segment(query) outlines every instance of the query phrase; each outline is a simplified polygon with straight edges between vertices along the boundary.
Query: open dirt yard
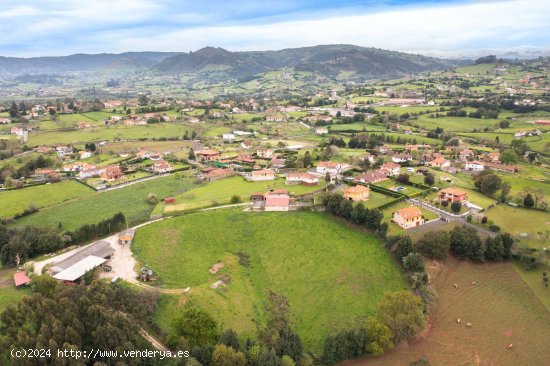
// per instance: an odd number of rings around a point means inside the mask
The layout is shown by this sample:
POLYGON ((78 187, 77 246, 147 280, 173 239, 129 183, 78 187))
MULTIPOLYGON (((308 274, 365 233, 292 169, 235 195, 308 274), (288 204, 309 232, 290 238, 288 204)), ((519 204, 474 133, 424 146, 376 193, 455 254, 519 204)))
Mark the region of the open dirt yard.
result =
POLYGON ((437 292, 437 303, 426 329, 421 335, 405 344, 401 345, 382 357, 344 362, 342 366, 407 366, 411 362, 425 356, 433 366, 449 365, 473 365, 518 366, 522 365, 537 366, 550 366, 550 352, 547 344, 550 339, 550 313, 509 263, 476 265, 451 259, 443 263, 428 263, 428 269, 432 276, 434 286, 437 292), (513 344, 512 349, 506 349, 509 344, 513 344))

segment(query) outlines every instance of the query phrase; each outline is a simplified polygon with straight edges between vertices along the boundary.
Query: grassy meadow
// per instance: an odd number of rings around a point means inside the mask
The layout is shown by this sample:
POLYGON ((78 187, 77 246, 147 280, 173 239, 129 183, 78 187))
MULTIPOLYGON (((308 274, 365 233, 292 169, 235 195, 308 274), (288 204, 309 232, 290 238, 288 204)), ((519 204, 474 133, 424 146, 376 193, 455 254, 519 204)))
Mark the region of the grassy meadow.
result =
POLYGON ((375 312, 376 304, 385 292, 406 288, 403 277, 390 255, 371 234, 349 228, 325 214, 309 212, 279 213, 260 213, 244 212, 239 209, 221 209, 172 218, 140 228, 136 234, 133 250, 140 261, 149 264, 158 275, 163 286, 169 288, 191 287, 191 291, 183 301, 174 297, 163 298, 157 318, 162 328, 167 328, 173 315, 187 303, 199 305, 212 313, 224 328, 233 328, 245 335, 253 335, 265 322, 264 306, 269 289, 284 295, 289 299, 293 326, 303 339, 306 348, 317 353, 321 350, 323 338, 328 332, 355 324, 375 312), (227 274, 231 279, 226 288, 215 290, 208 288, 221 274, 227 274), (224 269, 216 275, 209 274, 208 269, 219 260, 225 264, 224 269), (239 264, 237 252, 248 254, 250 261, 249 266, 239 264))

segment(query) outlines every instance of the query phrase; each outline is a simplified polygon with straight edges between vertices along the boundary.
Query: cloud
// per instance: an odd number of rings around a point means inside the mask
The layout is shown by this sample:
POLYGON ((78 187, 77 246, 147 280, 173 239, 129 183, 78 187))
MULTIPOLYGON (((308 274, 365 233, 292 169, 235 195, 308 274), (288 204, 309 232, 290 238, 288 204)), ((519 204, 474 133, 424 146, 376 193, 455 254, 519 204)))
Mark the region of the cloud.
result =
POLYGON ((57 6, 44 9, 37 15, 38 4, 0 9, 1 18, 0 31, 11 35, 0 41, 0 54, 23 55, 64 54, 79 52, 121 52, 135 50, 176 51, 196 50, 207 45, 224 47, 233 50, 255 50, 276 49, 334 43, 343 43, 443 56, 489 49, 515 50, 550 46, 550 26, 546 17, 550 12, 550 2, 545 0, 435 2, 399 1, 361 3, 349 2, 343 7, 328 1, 213 1, 188 3, 171 0, 151 0, 69 1, 56 1, 57 6))

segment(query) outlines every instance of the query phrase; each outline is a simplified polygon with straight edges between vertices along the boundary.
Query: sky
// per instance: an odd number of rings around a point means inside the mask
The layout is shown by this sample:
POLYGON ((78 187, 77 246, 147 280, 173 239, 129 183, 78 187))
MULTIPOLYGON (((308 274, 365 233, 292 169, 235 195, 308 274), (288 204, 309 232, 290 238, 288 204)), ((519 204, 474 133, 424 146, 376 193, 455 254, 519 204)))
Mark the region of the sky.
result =
POLYGON ((375 1, 247 0, 0 0, 0 55, 21 57, 66 55, 77 53, 117 53, 129 51, 193 51, 206 46, 222 47, 231 51, 250 50, 269 50, 325 44, 352 44, 443 57, 472 57, 491 53, 529 55, 550 54, 550 0, 397 0, 375 1))

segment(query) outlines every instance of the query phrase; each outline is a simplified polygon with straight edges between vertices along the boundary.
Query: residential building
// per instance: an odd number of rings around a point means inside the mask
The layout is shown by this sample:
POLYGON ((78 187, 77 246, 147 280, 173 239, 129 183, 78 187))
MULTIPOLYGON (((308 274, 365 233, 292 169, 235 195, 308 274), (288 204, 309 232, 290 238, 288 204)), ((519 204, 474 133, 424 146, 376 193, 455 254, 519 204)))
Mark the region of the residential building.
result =
POLYGON ((345 198, 354 202, 365 201, 367 201, 370 197, 370 188, 362 185, 355 185, 357 186, 352 186, 345 188, 343 194, 344 198, 345 198))
POLYGON ((107 167, 106 167, 104 172, 101 175, 101 179, 104 181, 114 181, 121 178, 123 174, 122 173, 119 165, 112 165, 107 167))
POLYGON ((286 175, 286 184, 290 185, 295 184, 300 184, 312 186, 314 185, 318 185, 319 181, 318 177, 310 173, 295 172, 291 172, 286 175))
POLYGON ((231 168, 214 168, 203 171, 203 176, 205 180, 210 181, 214 181, 216 180, 233 176, 234 172, 231 168))
POLYGON ((440 190, 437 194, 437 198, 442 201, 453 202, 464 202, 468 200, 468 193, 462 190, 450 187, 440 190))
POLYGON ((277 189, 265 193, 264 198, 265 203, 264 208, 265 211, 288 211, 290 204, 290 197, 287 190, 277 189))
POLYGON ((355 180, 362 183, 367 183, 367 184, 380 182, 388 179, 388 176, 387 171, 383 170, 377 170, 375 171, 369 171, 362 174, 356 177, 355 180))
POLYGON ((410 161, 412 161, 412 157, 410 154, 406 153, 398 153, 392 156, 392 161, 395 163, 402 163, 410 161))
POLYGON ((450 167, 451 164, 450 161, 449 161, 443 157, 438 157, 434 159, 430 162, 431 167, 443 169, 443 168, 450 167))
POLYGON ((276 176, 274 171, 270 169, 263 169, 261 170, 255 170, 250 173, 247 177, 248 180, 253 181, 264 181, 275 180, 276 176))
POLYGON ((262 148, 258 148, 256 151, 256 155, 261 158, 268 159, 272 158, 274 152, 272 149, 262 148))
POLYGON ((317 173, 324 174, 328 173, 331 175, 336 175, 342 172, 343 167, 342 164, 330 161, 319 161, 316 168, 317 173))
POLYGON ((380 170, 385 171, 388 176, 395 176, 399 175, 400 171, 400 165, 393 162, 389 162, 384 164, 380 167, 380 170))
POLYGON ((212 161, 216 160, 220 158, 220 154, 219 152, 214 150, 206 149, 207 150, 202 150, 195 153, 199 161, 203 162, 206 161, 212 161))
POLYGON ((409 206, 411 207, 401 209, 394 212, 392 212, 392 221, 398 225, 405 230, 411 228, 419 226, 425 224, 425 218, 423 215, 421 210, 416 206, 409 206))
POLYGON ((164 160, 159 160, 154 163, 152 167, 153 172, 161 174, 166 173, 168 173, 172 171, 172 167, 170 163, 164 160))
POLYGON ((464 168, 464 169, 468 171, 472 171, 476 172, 483 171, 485 168, 485 163, 478 161, 469 161, 465 163, 464 168))

